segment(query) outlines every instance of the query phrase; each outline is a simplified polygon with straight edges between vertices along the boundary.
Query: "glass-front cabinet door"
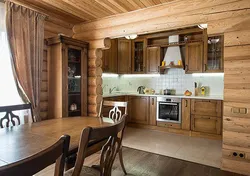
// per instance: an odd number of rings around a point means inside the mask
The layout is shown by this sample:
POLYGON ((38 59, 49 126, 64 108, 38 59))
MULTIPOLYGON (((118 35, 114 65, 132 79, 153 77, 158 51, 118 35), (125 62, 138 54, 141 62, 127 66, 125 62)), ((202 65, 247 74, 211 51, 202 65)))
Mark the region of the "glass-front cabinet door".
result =
POLYGON ((132 73, 145 73, 146 71, 145 55, 146 51, 145 52, 146 44, 146 40, 144 39, 136 39, 132 41, 132 73))
POLYGON ((224 43, 224 39, 222 35, 219 35, 215 36, 208 36, 207 47, 207 56, 205 56, 204 67, 204 72, 223 72, 224 67, 223 66, 223 53, 224 43))
POLYGON ((82 70, 81 65, 82 51, 79 49, 74 48, 72 47, 68 47, 68 116, 80 116, 81 114, 81 68, 82 70))

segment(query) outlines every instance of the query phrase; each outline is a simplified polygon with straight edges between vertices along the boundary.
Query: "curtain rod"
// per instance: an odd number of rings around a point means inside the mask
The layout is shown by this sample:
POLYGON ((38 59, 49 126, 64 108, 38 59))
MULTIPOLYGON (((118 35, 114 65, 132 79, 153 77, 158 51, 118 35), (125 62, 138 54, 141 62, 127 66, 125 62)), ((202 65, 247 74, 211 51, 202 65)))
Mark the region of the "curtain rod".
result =
MULTIPOLYGON (((46 19, 50 16, 49 15, 41 11, 31 7, 32 6, 27 5, 24 3, 17 0, 3 0, 5 3, 7 1, 12 2, 16 4, 24 7, 28 9, 32 10, 45 16, 45 20, 46 19)), ((0 1, 1 3, 1 0, 0 1)))

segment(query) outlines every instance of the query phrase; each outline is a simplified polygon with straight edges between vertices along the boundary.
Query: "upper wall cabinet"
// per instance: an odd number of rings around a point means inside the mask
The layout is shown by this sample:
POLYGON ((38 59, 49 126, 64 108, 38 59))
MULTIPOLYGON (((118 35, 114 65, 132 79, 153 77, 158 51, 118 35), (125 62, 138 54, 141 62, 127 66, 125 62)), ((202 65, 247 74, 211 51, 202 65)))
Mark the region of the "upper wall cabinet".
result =
POLYGON ((161 47, 155 46, 157 47, 148 47, 146 51, 147 51, 147 73, 159 73, 159 69, 160 63, 162 56, 162 52, 161 47))
POLYGON ((186 44, 186 48, 185 65, 185 72, 188 73, 200 73, 202 72, 203 54, 203 42, 193 42, 195 43, 190 43, 186 44))
POLYGON ((104 73, 117 73, 118 56, 118 49, 117 45, 118 40, 116 39, 112 39, 111 41, 111 45, 110 49, 106 50, 103 50, 102 63, 102 69, 104 73))
POLYGON ((136 39, 132 41, 132 73, 145 73, 146 71, 146 39, 142 38, 143 39, 136 39))
POLYGON ((126 74, 131 73, 131 40, 123 39, 118 39, 118 74, 126 74))
POLYGON ((223 52, 224 44, 224 37, 221 35, 214 36, 214 35, 212 36, 208 36, 207 41, 204 45, 204 49, 205 47, 207 50, 207 52, 205 52, 204 59, 204 69, 203 67, 204 72, 223 72, 224 66, 223 52))

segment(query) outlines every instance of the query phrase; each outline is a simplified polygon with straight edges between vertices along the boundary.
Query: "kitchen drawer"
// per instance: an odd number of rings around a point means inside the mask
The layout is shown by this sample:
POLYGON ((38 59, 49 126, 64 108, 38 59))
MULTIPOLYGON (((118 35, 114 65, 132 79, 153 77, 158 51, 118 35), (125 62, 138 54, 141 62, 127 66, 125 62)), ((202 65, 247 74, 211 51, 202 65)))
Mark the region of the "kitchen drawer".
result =
POLYGON ((191 129, 192 131, 208 133, 215 134, 221 134, 222 123, 222 119, 218 117, 206 116, 195 115, 191 115, 191 129))
POLYGON ((165 122, 158 121, 157 124, 157 126, 171 128, 180 129, 181 128, 181 124, 177 123, 173 123, 165 122))
POLYGON ((222 115, 222 102, 219 100, 204 100, 192 99, 191 102, 191 114, 198 115, 213 116, 217 117, 221 117, 222 115))

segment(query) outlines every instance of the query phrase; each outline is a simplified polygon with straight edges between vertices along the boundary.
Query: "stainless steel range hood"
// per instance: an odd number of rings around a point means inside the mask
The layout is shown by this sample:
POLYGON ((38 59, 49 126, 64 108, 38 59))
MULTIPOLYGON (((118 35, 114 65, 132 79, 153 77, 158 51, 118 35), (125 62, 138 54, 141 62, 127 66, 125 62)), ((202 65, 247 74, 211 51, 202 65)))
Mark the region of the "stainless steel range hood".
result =
POLYGON ((178 46, 171 46, 171 44, 178 44, 179 42, 179 36, 177 35, 172 35, 174 36, 169 36, 169 44, 170 46, 168 47, 164 57, 164 60, 167 66, 168 65, 172 62, 175 64, 173 65, 178 65, 178 61, 183 59, 181 57, 180 47, 178 46))

